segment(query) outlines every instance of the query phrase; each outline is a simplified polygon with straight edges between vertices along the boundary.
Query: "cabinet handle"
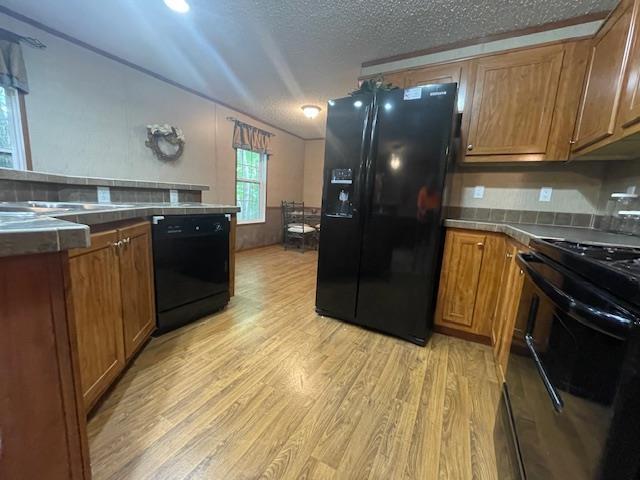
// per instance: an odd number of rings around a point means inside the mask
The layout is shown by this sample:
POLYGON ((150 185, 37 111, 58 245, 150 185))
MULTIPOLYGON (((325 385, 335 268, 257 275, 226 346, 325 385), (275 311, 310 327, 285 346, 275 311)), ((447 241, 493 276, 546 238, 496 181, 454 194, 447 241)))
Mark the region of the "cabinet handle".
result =
POLYGON ((120 241, 112 243, 112 247, 116 250, 116 254, 119 255, 121 247, 122 247, 122 241, 120 241))
POLYGON ((468 152, 469 151, 473 150, 473 144, 469 144, 467 147, 468 152))

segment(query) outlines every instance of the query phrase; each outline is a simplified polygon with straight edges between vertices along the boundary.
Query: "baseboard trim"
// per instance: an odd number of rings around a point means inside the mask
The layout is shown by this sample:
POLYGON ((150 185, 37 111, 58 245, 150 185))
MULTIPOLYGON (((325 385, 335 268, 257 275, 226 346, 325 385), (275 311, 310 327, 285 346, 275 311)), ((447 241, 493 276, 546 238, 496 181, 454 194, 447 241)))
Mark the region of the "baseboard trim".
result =
POLYGON ((441 334, 458 338, 465 340, 490 346, 492 345, 491 338, 486 336, 464 331, 459 330, 439 325, 434 325, 434 331, 441 334))

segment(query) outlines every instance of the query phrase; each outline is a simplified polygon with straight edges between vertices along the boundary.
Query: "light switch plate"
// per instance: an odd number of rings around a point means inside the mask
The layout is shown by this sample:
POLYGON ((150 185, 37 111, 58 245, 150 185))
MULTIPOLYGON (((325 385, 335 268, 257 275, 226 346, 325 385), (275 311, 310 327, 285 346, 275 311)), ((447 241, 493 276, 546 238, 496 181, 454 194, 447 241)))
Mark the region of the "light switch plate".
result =
POLYGON ((476 186, 474 189, 473 194, 473 198, 476 199, 480 199, 484 198, 485 191, 485 187, 483 186, 476 186))
POLYGON ((97 189, 97 193, 98 203, 111 203, 110 191, 110 187, 106 187, 98 186, 97 189))
POLYGON ((539 200, 541 202, 549 202, 551 201, 553 189, 550 187, 543 187, 540 189, 539 200))
POLYGON ((170 202, 171 204, 175 204, 179 203, 179 197, 178 190, 174 189, 170 189, 170 202))

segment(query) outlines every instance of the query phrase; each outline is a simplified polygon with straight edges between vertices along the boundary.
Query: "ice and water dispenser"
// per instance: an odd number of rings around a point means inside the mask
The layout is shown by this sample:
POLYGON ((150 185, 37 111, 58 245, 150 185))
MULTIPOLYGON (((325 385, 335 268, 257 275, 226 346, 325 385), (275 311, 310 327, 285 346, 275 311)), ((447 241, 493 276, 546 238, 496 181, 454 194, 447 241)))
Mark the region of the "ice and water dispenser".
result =
POLYGON ((327 202, 325 214, 329 216, 350 218, 353 214, 353 198, 354 194, 353 187, 353 170, 350 168, 331 169, 328 188, 327 202))

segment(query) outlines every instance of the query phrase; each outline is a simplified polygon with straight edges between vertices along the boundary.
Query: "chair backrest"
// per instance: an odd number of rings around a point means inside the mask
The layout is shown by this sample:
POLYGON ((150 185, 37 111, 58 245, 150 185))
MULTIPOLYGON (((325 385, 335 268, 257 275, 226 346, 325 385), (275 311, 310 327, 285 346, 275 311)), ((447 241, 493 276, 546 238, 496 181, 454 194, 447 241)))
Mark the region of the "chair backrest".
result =
POLYGON ((298 223, 305 224, 305 211, 304 202, 286 201, 282 201, 282 205, 283 225, 285 227, 291 223, 298 223))

